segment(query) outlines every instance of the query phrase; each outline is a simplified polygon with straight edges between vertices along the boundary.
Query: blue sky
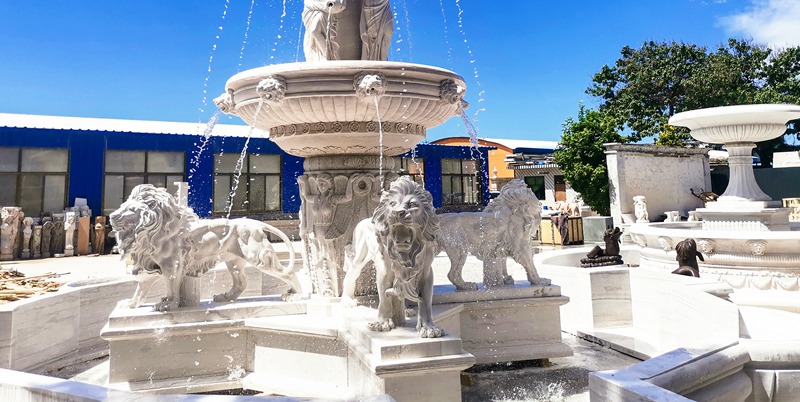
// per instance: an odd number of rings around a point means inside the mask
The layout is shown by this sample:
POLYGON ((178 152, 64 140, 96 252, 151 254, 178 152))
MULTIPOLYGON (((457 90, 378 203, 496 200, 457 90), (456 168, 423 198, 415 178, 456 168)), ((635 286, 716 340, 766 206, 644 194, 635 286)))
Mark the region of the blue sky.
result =
MULTIPOLYGON (((207 121, 215 108, 210 100, 224 91, 225 81, 239 70, 296 60, 302 2, 298 0, 83 0, 0 0, 0 112, 190 122, 207 121), (244 40, 249 15, 251 24, 244 40)), ((800 43, 800 0, 660 0, 578 1, 393 0, 397 23, 391 59, 433 65, 454 70, 467 79, 469 110, 481 137, 559 140, 562 122, 577 112, 579 101, 593 107, 597 102, 583 93, 593 74, 604 65, 615 62, 623 45, 638 47, 646 40, 676 40, 714 47, 732 37, 744 37, 779 48, 800 43)), ((456 118, 428 133, 428 140, 465 134, 462 123, 456 118)), ((238 117, 225 117, 221 122, 239 124, 238 117)))

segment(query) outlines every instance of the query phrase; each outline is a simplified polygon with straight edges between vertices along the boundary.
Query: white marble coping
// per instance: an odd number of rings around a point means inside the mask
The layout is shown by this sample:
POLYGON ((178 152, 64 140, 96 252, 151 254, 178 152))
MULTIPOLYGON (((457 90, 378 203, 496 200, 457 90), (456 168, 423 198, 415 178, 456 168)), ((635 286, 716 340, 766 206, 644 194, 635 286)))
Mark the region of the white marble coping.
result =
POLYGON ((632 224, 628 229, 631 234, 639 234, 647 236, 665 236, 682 239, 689 238, 699 239, 700 238, 718 240, 765 240, 784 241, 791 242, 795 247, 800 238, 800 231, 795 230, 789 231, 734 231, 712 230, 702 230, 700 224, 702 223, 697 221, 698 225, 688 225, 684 223, 649 224, 641 223, 632 224))
POLYGON ((464 303, 485 301, 516 300, 534 298, 539 298, 556 297, 561 296, 561 290, 559 286, 555 285, 531 285, 526 281, 516 281, 514 285, 510 286, 501 286, 485 288, 483 284, 479 284, 479 289, 474 291, 468 290, 456 290, 455 286, 451 284, 439 285, 434 286, 433 304, 464 303))
POLYGON ((173 311, 164 312, 154 311, 152 305, 145 305, 136 309, 116 308, 109 317, 109 328, 151 327, 189 323, 240 320, 251 318, 285 315, 306 314, 306 301, 281 301, 279 296, 240 297, 236 302, 224 303, 203 300, 198 307, 183 307, 173 311))
POLYGON ((245 320, 245 327, 249 330, 255 330, 272 331, 284 333, 291 333, 301 335, 308 335, 333 339, 339 337, 340 319, 327 317, 317 317, 313 320, 309 320, 307 315, 288 315, 260 318, 254 318, 245 320))

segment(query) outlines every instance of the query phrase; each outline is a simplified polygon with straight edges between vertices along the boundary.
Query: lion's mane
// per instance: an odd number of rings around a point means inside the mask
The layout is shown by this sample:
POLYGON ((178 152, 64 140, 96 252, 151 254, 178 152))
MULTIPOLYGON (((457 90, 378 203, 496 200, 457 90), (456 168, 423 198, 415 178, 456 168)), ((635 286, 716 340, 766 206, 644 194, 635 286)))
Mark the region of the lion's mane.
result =
MULTIPOLYGON (((136 187, 127 200, 120 207, 118 211, 125 211, 121 214, 113 213, 110 220, 117 233, 117 241, 122 255, 131 259, 134 264, 134 270, 144 269, 150 272, 162 273, 162 268, 154 257, 175 256, 176 264, 182 249, 181 244, 187 237, 191 224, 199 219, 191 208, 180 206, 170 194, 164 189, 149 185, 141 185, 136 187)), ((197 274, 196 270, 187 270, 186 274, 190 275, 197 274)))
MULTIPOLYGON (((514 244, 516 240, 520 238, 529 239, 540 223, 541 219, 541 214, 539 202, 537 198, 526 184, 520 180, 512 180, 501 189, 499 196, 491 201, 484 210, 484 213, 498 215, 504 209, 511 210, 512 216, 522 218, 522 227, 513 227, 503 231, 499 237, 504 246, 514 244)), ((486 247, 494 248, 496 246, 487 244, 486 247)))
POLYGON ((419 280, 424 268, 421 260, 427 248, 436 247, 435 239, 438 228, 438 219, 433 208, 431 195, 424 187, 405 175, 391 183, 389 190, 382 193, 379 204, 374 213, 372 220, 375 227, 379 245, 383 254, 389 257, 386 262, 394 270, 395 276, 394 290, 403 297, 414 302, 422 301, 417 290, 419 280), (402 225, 411 230, 413 234, 412 249, 407 257, 397 251, 393 237, 393 227, 402 225), (393 203, 401 203, 407 195, 412 195, 416 200, 419 210, 416 219, 410 216, 400 217, 393 213, 393 203))

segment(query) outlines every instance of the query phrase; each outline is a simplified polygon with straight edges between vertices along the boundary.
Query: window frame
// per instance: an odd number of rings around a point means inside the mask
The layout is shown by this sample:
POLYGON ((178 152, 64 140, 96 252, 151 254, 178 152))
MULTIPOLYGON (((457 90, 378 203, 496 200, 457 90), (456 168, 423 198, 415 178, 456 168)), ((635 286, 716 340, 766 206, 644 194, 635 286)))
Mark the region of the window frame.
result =
POLYGON ((16 171, 0 171, 0 176, 9 177, 15 177, 14 184, 13 204, 22 208, 27 216, 39 216, 44 213, 53 212, 59 212, 68 204, 71 150, 67 148, 27 147, 7 147, 5 146, 0 148, 16 150, 17 156, 16 171), (64 152, 66 157, 65 159, 66 167, 64 171, 23 171, 22 167, 24 162, 23 153, 26 150, 40 150, 64 152), (39 211, 32 211, 23 204, 22 197, 24 176, 33 177, 38 176, 42 181, 41 190, 38 197, 39 211), (64 182, 63 189, 63 196, 61 202, 61 206, 59 210, 46 210, 45 206, 47 185, 47 176, 62 177, 64 182))
MULTIPOLYGON (((249 215, 279 213, 283 211, 283 155, 270 153, 248 153, 242 164, 242 170, 240 174, 238 187, 245 183, 246 208, 236 208, 236 205, 231 206, 230 215, 249 215), (261 177, 266 183, 267 177, 274 177, 278 179, 277 209, 269 209, 265 197, 263 209, 251 209, 250 206, 255 204, 250 197, 252 179, 261 177), (270 156, 277 157, 278 173, 250 173, 250 162, 251 156, 266 156, 270 156)), ((231 153, 214 153, 213 158, 215 167, 214 174, 214 185, 212 185, 212 205, 211 212, 213 216, 223 216, 228 214, 228 203, 236 172, 220 172, 218 166, 219 162, 218 157, 222 155, 231 155, 231 153), (227 177, 228 181, 227 191, 225 194, 225 204, 217 208, 217 188, 216 183, 220 177, 227 177)), ((240 190, 237 187, 237 194, 240 190)))
POLYGON ((103 168, 102 194, 101 207, 103 214, 108 214, 119 207, 107 208, 107 195, 106 190, 109 176, 122 176, 122 189, 123 193, 121 202, 124 203, 129 194, 126 194, 125 184, 128 178, 139 177, 143 177, 142 184, 154 184, 150 177, 162 176, 164 180, 164 188, 170 189, 173 184, 168 178, 171 176, 180 176, 180 181, 186 181, 186 152, 180 151, 156 150, 138 150, 116 149, 105 149, 104 153, 103 168), (134 172, 128 171, 120 172, 107 170, 108 153, 144 153, 143 171, 138 171, 134 172), (176 154, 180 154, 182 158, 181 169, 181 173, 173 172, 150 172, 148 168, 151 153, 176 154))
POLYGON ((442 169, 441 178, 442 183, 441 187, 442 203, 442 207, 455 206, 470 206, 483 205, 482 179, 480 173, 482 168, 481 161, 472 159, 458 158, 441 158, 442 169), (444 165, 445 161, 457 161, 459 173, 445 173, 444 165), (464 173, 464 162, 473 162, 475 165, 475 173, 464 173), (464 184, 471 184, 472 195, 469 197, 464 188, 464 184), (445 192, 445 186, 446 181, 449 181, 450 192, 445 192), (460 187, 462 192, 453 192, 454 187, 460 187), (457 194, 460 194, 460 201, 454 199, 457 194))

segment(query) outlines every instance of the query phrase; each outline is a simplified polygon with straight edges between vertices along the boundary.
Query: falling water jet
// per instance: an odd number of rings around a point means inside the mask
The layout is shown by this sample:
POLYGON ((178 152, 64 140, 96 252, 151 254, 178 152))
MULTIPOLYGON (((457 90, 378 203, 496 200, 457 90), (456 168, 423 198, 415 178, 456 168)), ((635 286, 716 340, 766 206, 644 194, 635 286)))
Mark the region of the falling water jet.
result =
MULTIPOLYGON (((252 133, 255 127, 251 126, 249 130, 243 147, 234 169, 234 173, 233 180, 227 203, 226 204, 226 218, 230 219, 231 212, 233 207, 234 198, 239 186, 241 173, 243 168, 244 160, 247 156, 247 152, 252 133)), ((254 119, 257 120, 261 111, 264 101, 260 100, 256 109, 254 119)))

